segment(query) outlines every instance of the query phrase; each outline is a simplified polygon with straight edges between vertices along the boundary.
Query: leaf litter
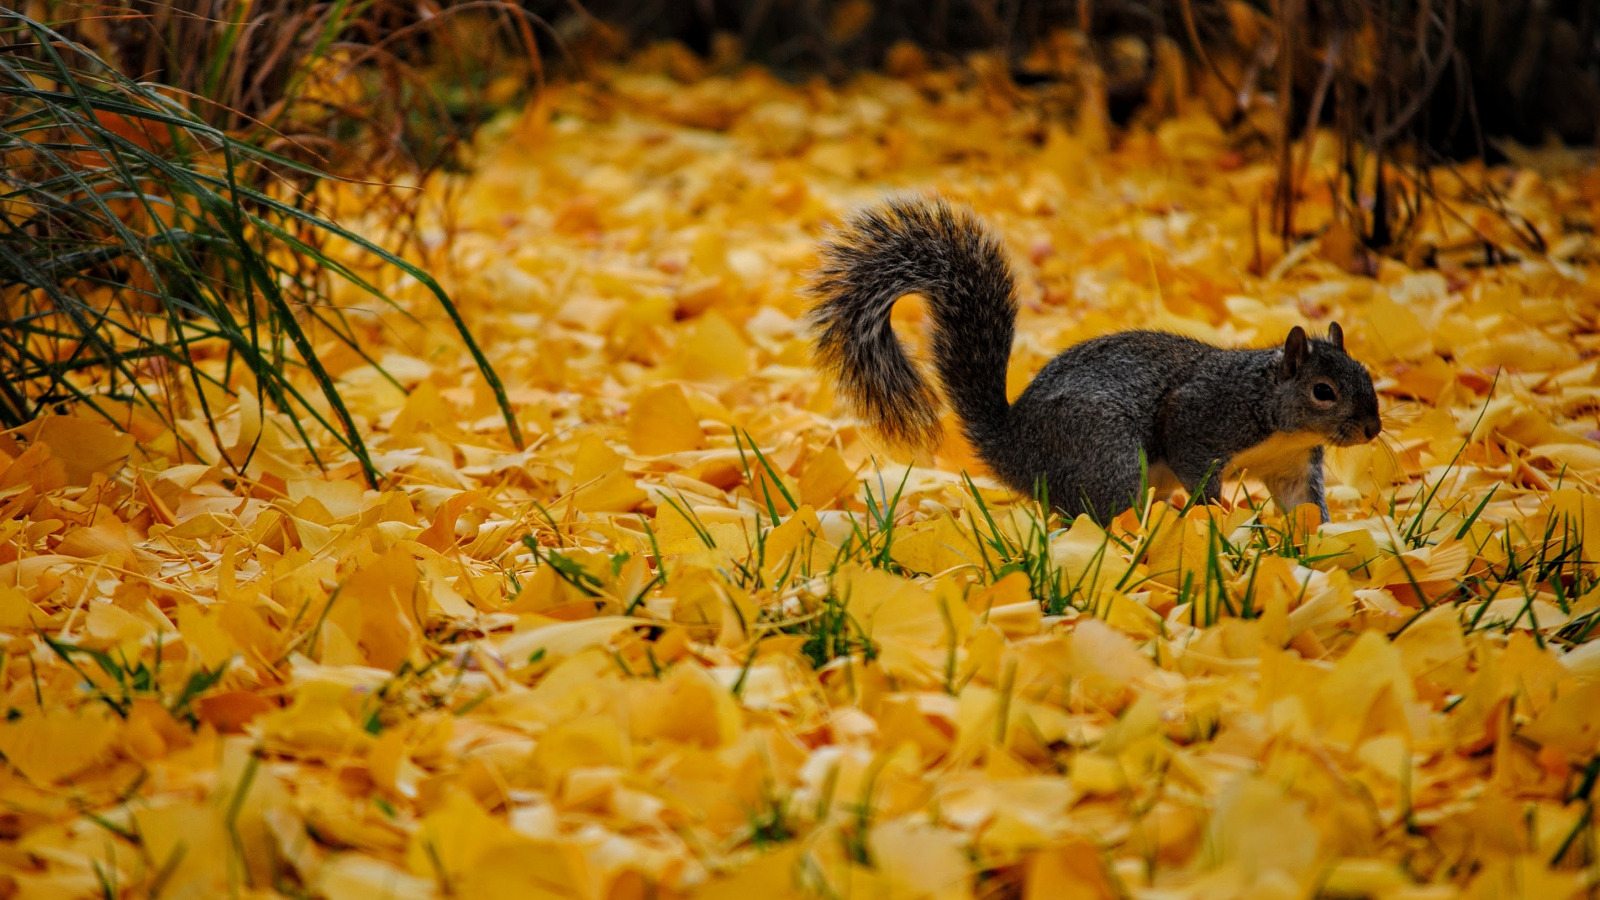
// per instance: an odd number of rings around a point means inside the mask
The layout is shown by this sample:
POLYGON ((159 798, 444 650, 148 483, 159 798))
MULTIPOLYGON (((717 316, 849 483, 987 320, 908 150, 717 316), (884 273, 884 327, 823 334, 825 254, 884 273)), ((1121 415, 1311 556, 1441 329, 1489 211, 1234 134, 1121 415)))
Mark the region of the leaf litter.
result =
MULTIPOLYGON (((10 898, 284 896, 328 898, 750 896, 1276 898, 1570 897, 1596 889, 1595 783, 1600 776, 1600 520, 1594 220, 1600 175, 1462 166, 1437 172, 1438 205, 1410 238, 1438 267, 1363 257, 1334 214, 1332 141, 1314 141, 1297 217, 1321 238, 1287 249, 1260 228, 1273 177, 1196 109, 1107 146, 1105 122, 1062 120, 978 71, 908 67, 902 77, 790 86, 757 69, 718 74, 669 48, 565 87, 487 130, 472 174, 441 175, 423 186, 437 212, 413 244, 457 300, 507 386, 528 446, 511 446, 490 394, 440 322, 342 302, 393 380, 330 339, 325 358, 388 481, 375 489, 332 447, 319 473, 280 414, 262 410, 245 378, 215 434, 196 417, 172 433, 131 412, 127 437, 91 417, 53 416, 0 439, 0 626, 5 632, 0 892, 10 898), (1256 483, 1230 484, 1220 508, 1160 497, 1104 526, 1053 519, 989 481, 954 431, 931 457, 895 460, 840 409, 810 367, 800 287, 822 227, 891 190, 935 190, 974 207, 1003 232, 1018 265, 1023 311, 1009 379, 1014 392, 1060 347, 1122 327, 1161 327, 1226 343, 1268 345, 1297 323, 1342 322, 1352 353, 1373 367, 1389 424, 1383 441, 1330 454, 1330 522, 1274 508, 1256 483), (1499 265, 1469 264, 1489 244, 1508 249, 1499 265)), ((361 192, 331 186, 324 201, 360 221, 361 192)), ((913 346, 923 312, 910 300, 894 316, 913 346)))

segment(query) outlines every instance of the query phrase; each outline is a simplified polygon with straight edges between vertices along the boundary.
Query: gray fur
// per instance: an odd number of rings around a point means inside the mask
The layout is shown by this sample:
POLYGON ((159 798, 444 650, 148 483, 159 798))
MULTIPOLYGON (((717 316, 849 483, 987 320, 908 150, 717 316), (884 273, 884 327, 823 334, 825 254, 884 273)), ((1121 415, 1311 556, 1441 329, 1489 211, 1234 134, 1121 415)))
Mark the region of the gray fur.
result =
POLYGON ((1342 330, 1334 323, 1327 340, 1310 338, 1297 326, 1280 349, 1230 350, 1161 331, 1128 331, 1095 338, 1066 350, 1046 364, 1013 405, 1005 399, 1005 377, 1016 313, 1015 285, 1000 242, 974 214, 937 199, 901 198, 853 215, 821 248, 822 265, 812 281, 818 362, 857 413, 895 440, 924 447, 937 438, 939 397, 904 353, 887 320, 894 301, 911 292, 927 298, 933 322, 933 360, 938 379, 979 456, 1010 488, 1027 495, 1042 487, 1052 504, 1070 516, 1085 512, 1105 521, 1138 501, 1142 462, 1155 472, 1169 472, 1189 491, 1217 501, 1223 472, 1246 460, 1285 507, 1311 501, 1328 517, 1323 488, 1322 445, 1353 445, 1375 438, 1381 429, 1375 392, 1368 371, 1344 352, 1342 330), (1316 397, 1317 384, 1336 395, 1331 402, 1316 397))

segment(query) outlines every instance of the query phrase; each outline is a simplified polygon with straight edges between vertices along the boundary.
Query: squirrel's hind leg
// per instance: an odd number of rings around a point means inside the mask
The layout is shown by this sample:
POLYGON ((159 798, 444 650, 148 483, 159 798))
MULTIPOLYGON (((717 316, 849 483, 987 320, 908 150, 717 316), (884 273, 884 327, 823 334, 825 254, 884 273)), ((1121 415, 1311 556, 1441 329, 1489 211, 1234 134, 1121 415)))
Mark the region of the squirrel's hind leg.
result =
POLYGON ((1099 522, 1107 522, 1123 511, 1146 500, 1140 493, 1141 487, 1149 486, 1150 470, 1145 464, 1141 445, 1135 440, 1124 440, 1108 434, 1099 436, 1101 440, 1082 442, 1062 458, 1046 480, 1052 505, 1069 515, 1087 514, 1099 522))

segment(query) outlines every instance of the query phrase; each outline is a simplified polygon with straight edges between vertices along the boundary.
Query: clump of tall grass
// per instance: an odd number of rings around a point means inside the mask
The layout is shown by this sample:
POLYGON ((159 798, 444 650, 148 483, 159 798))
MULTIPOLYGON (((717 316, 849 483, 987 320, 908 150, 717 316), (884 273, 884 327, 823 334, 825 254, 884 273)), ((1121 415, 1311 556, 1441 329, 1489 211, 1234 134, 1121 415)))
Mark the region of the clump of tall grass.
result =
MULTIPOLYGON (((506 105, 520 103, 543 79, 542 50, 556 48, 539 16, 509 0, 483 0, 454 4, 416 4, 398 0, 320 3, 280 0, 219 4, 211 0, 54 0, 46 4, 35 0, 21 9, 62 35, 85 46, 122 74, 160 85, 205 122, 259 146, 332 171, 364 178, 456 164, 475 128, 506 105)), ((397 193, 385 198, 402 206, 416 194, 397 193)))
POLYGON ((216 403, 239 392, 251 392, 261 406, 281 411, 312 454, 329 434, 357 459, 370 481, 379 478, 358 428, 317 348, 335 341, 374 365, 351 323, 329 297, 333 281, 342 280, 387 301, 366 267, 323 253, 324 240, 337 237, 364 252, 373 265, 393 267, 419 282, 447 314, 497 398, 511 437, 521 439, 503 389, 449 297, 424 270, 317 213, 302 197, 273 187, 272 176, 285 173, 314 181, 318 170, 209 124, 172 91, 128 78, 82 44, 31 18, 0 8, 0 425, 12 428, 59 407, 80 404, 124 425, 139 407, 169 424, 199 415, 215 431, 216 403))

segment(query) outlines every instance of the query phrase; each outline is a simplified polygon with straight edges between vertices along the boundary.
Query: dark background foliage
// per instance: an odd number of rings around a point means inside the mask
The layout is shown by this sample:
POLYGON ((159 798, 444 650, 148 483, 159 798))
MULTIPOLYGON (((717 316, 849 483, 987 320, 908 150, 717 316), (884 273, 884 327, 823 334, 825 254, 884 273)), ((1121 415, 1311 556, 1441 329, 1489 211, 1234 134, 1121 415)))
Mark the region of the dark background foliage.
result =
MULTIPOLYGON (((1345 98, 1348 103, 1373 104, 1377 93, 1389 92, 1398 112, 1417 106, 1405 127, 1453 157, 1495 151, 1480 138, 1505 135, 1523 143, 1538 143, 1552 134, 1569 143, 1593 144, 1600 133, 1600 5, 1588 0, 1259 0, 1245 5, 1287 28, 1297 64, 1294 83, 1297 97, 1305 103, 1316 90, 1317 65, 1337 42, 1352 45, 1365 28, 1382 47, 1379 71, 1345 98)), ((835 76, 881 65, 889 48, 905 40, 952 59, 973 51, 998 50, 1016 63, 1057 28, 1085 31, 1113 75, 1113 99, 1123 98, 1122 115, 1131 112, 1152 69, 1115 64, 1113 47, 1118 38, 1150 45, 1162 37, 1176 38, 1193 58, 1208 54, 1273 55, 1281 48, 1250 45, 1251 36, 1238 34, 1227 4, 1216 0, 878 0, 867 10, 851 0, 593 0, 585 6, 596 17, 618 27, 635 42, 670 39, 709 53, 717 33, 738 35, 749 56, 797 77, 818 72, 835 76), (839 19, 866 14, 867 22, 841 35, 839 19)), ((1331 104, 1323 112, 1330 122, 1337 116, 1331 104)), ((565 19, 554 4, 545 14, 565 19)))

